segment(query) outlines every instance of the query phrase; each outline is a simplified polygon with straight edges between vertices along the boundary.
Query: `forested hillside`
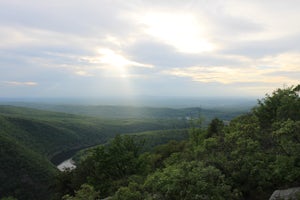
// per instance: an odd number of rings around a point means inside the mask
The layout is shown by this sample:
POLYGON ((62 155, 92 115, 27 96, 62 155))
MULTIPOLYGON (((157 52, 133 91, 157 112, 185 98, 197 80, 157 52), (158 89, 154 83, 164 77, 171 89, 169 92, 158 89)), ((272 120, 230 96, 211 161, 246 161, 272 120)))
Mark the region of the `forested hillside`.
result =
POLYGON ((186 128, 188 124, 185 120, 177 120, 145 119, 124 119, 120 120, 114 119, 104 119, 60 113, 51 112, 25 108, 9 106, 0 106, 1 134, 11 137, 50 158, 57 153, 62 151, 106 142, 108 138, 110 138, 117 134, 130 133, 153 130, 158 130, 182 128, 186 128))
POLYGON ((0 198, 9 195, 17 197, 20 199, 47 199, 49 193, 51 193, 49 186, 53 183, 56 170, 49 161, 45 157, 40 154, 33 151, 29 148, 21 144, 16 140, 0 134, 0 192, 0 198))
POLYGON ((0 169, 0 197, 11 195, 23 199, 47 199, 52 196, 48 189, 53 184, 54 175, 58 173, 53 164, 50 163, 50 160, 56 164, 66 157, 63 155, 71 150, 78 150, 85 147, 104 143, 118 134, 133 133, 158 130, 180 129, 188 127, 186 120, 166 119, 105 119, 82 116, 53 112, 10 106, 0 106, 0 158, 1 162, 0 169))
MULTIPOLYGON (((161 130, 149 131, 133 133, 125 134, 126 137, 130 136, 134 142, 138 143, 142 145, 141 152, 150 152, 154 151, 155 147, 160 145, 165 144, 171 141, 175 142, 180 141, 182 141, 188 139, 189 135, 189 130, 187 129, 171 129, 167 130, 161 130)), ((94 151, 94 149, 99 147, 100 146, 105 145, 110 145, 114 139, 112 137, 107 143, 99 145, 84 149, 76 153, 76 154, 73 158, 73 160, 79 161, 80 159, 84 158, 88 155, 94 151)))
POLYGON ((94 199, 110 197, 114 199, 126 200, 133 199, 185 199, 189 200, 196 199, 232 199, 259 200, 268 199, 275 189, 300 186, 300 100, 299 96, 300 86, 275 90, 271 95, 266 95, 250 113, 239 116, 226 125, 219 119, 212 120, 207 129, 201 126, 201 122, 195 122, 190 129, 190 136, 188 140, 180 142, 172 142, 158 147, 151 153, 141 153, 142 145, 129 136, 124 137, 118 136, 108 145, 96 148, 83 160, 79 164, 75 170, 61 173, 57 180, 56 197, 69 200, 80 199, 94 199))

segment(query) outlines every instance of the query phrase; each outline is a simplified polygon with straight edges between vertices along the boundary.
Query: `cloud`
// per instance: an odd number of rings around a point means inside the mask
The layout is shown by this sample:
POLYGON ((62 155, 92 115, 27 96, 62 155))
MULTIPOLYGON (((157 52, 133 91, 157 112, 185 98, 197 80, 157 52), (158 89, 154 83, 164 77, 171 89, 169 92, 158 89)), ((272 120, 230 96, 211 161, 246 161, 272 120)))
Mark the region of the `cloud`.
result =
POLYGON ((286 53, 275 56, 269 56, 259 59, 253 60, 240 57, 240 64, 237 66, 193 66, 181 68, 175 68, 168 70, 162 71, 162 73, 180 77, 186 77, 190 78, 194 81, 207 83, 212 82, 216 82, 226 84, 230 84, 239 83, 242 87, 243 83, 256 83, 275 84, 279 85, 285 83, 298 84, 300 78, 295 75, 300 73, 299 67, 300 65, 299 53, 286 53))
POLYGON ((300 16, 300 5, 298 1, 290 0, 285 1, 275 0, 271 2, 255 0, 200 1, 158 1, 134 0, 129 2, 120 0, 86 1, 75 0, 71 2, 66 0, 41 1, 31 0, 25 1, 12 0, 0 2, 0 80, 35 80, 39 87, 26 87, 26 92, 10 87, 5 90, 3 86, 21 85, 27 82, 3 82, 0 95, 5 94, 14 95, 24 94, 33 95, 40 89, 41 94, 55 94, 76 96, 77 88, 85 91, 85 95, 95 93, 99 95, 97 88, 101 85, 101 95, 118 93, 118 86, 126 82, 140 94, 163 94, 176 95, 180 93, 188 95, 198 90, 211 95, 214 90, 218 93, 224 90, 223 94, 238 92, 232 88, 250 88, 255 94, 263 94, 273 86, 277 87, 283 84, 294 84, 299 81, 300 29, 298 20, 300 16), (193 88, 189 90, 182 86, 193 88))
POLYGON ((203 53, 201 52, 211 51, 215 48, 213 44, 206 38, 201 26, 206 26, 200 23, 195 16, 185 13, 153 13, 147 13, 139 18, 141 25, 144 26, 143 31, 147 34, 151 36, 156 38, 162 42, 172 46, 176 48, 179 52, 186 53, 203 53))
POLYGON ((80 70, 78 71, 77 71, 74 73, 80 76, 94 76, 86 71, 80 70))
POLYGON ((216 82, 226 84, 238 82, 252 82, 257 79, 258 74, 254 73, 250 70, 246 69, 233 69, 229 67, 225 66, 210 66, 206 67, 200 66, 190 66, 192 67, 180 68, 175 68, 170 70, 164 71, 163 72, 163 73, 168 74, 175 76, 182 77, 188 77, 195 81, 200 82, 208 83, 209 82, 216 82))
POLYGON ((105 48, 98 48, 96 54, 92 56, 88 56, 80 57, 79 60, 86 65, 80 65, 76 67, 72 66, 69 66, 70 69, 81 69, 76 71, 76 75, 86 76, 90 76, 96 72, 94 71, 102 71, 106 76, 129 77, 137 77, 139 74, 133 74, 128 71, 138 68, 152 69, 154 66, 150 64, 146 64, 130 60, 127 56, 122 54, 122 52, 117 52, 111 49, 105 48))
POLYGON ((100 48, 99 50, 98 48, 99 57, 95 59, 95 58, 90 60, 91 63, 95 63, 106 64, 110 66, 117 67, 136 67, 149 68, 153 68, 153 65, 140 63, 130 60, 120 53, 118 53, 110 49, 104 48, 100 48))
POLYGON ((295 52, 300 51, 300 35, 298 34, 293 34, 295 35, 288 36, 278 39, 269 39, 261 41, 262 40, 248 41, 242 41, 234 42, 232 46, 228 46, 227 48, 220 51, 219 53, 225 54, 242 55, 246 56, 250 58, 254 58, 254 59, 266 56, 266 55, 273 56, 287 52, 295 52))
POLYGON ((262 31, 252 33, 246 36, 244 39, 249 40, 268 40, 277 39, 295 34, 300 34, 300 27, 296 24, 298 24, 299 11, 300 1, 289 0, 284 2, 279 0, 271 1, 273 2, 255 0, 253 1, 239 1, 235 0, 226 2, 225 11, 235 17, 244 18, 248 19, 258 24, 263 28, 262 31))
POLYGON ((3 81, 4 84, 11 86, 36 86, 39 84, 36 82, 31 82, 33 81, 25 82, 11 81, 3 81))

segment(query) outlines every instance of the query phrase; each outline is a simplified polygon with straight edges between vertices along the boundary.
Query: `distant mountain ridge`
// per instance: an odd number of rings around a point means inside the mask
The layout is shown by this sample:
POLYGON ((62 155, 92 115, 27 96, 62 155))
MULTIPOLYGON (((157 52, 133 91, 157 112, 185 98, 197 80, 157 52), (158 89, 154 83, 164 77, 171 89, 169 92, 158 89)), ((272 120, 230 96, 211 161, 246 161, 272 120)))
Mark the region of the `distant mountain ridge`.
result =
POLYGON ((203 117, 209 121, 214 118, 217 117, 223 120, 230 120, 238 115, 243 114, 249 111, 248 107, 229 108, 207 109, 198 107, 180 108, 156 107, 149 107, 127 106, 96 105, 61 105, 53 104, 31 103, 10 103, 13 105, 43 110, 56 112, 60 112, 77 115, 82 115, 96 117, 116 119, 125 118, 168 118, 172 119, 189 118, 194 118, 203 117))

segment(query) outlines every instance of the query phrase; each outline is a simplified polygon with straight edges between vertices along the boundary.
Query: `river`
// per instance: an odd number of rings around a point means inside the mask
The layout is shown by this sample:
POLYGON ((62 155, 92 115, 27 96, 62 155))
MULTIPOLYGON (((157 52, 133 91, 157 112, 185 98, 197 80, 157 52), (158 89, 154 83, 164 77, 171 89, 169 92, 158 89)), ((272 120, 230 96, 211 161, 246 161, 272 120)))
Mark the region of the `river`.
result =
POLYGON ((83 149, 86 149, 90 147, 94 146, 96 145, 91 145, 89 146, 85 146, 77 148, 71 149, 72 150, 63 151, 57 154, 50 159, 51 162, 61 171, 65 171, 66 167, 67 168, 73 169, 76 168, 76 167, 72 158, 77 152, 83 149))
POLYGON ((64 170, 69 169, 71 170, 76 168, 76 166, 73 160, 71 159, 73 158, 70 158, 62 162, 58 165, 57 164, 57 168, 61 171, 66 171, 64 170))

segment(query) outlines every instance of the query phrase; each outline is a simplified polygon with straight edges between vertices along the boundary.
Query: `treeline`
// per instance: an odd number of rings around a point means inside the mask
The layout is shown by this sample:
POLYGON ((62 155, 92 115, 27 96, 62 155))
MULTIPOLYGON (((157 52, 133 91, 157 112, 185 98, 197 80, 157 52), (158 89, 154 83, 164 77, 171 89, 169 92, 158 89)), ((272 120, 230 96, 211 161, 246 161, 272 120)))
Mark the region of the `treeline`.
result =
POLYGON ((57 176, 55 186, 55 198, 68 200, 89 199, 102 199, 108 197, 121 200, 142 199, 157 200, 170 199, 174 200, 213 199, 261 200, 268 199, 273 191, 279 188, 286 188, 300 185, 300 100, 299 96, 300 84, 296 87, 278 89, 258 102, 257 106, 249 113, 236 118, 226 125, 219 119, 213 119, 207 128, 202 127, 201 120, 194 120, 189 135, 189 139, 181 142, 172 141, 167 144, 157 147, 151 152, 142 153, 142 143, 129 136, 124 137, 118 136, 108 145, 93 149, 87 157, 79 162, 76 170, 63 172, 57 176))

